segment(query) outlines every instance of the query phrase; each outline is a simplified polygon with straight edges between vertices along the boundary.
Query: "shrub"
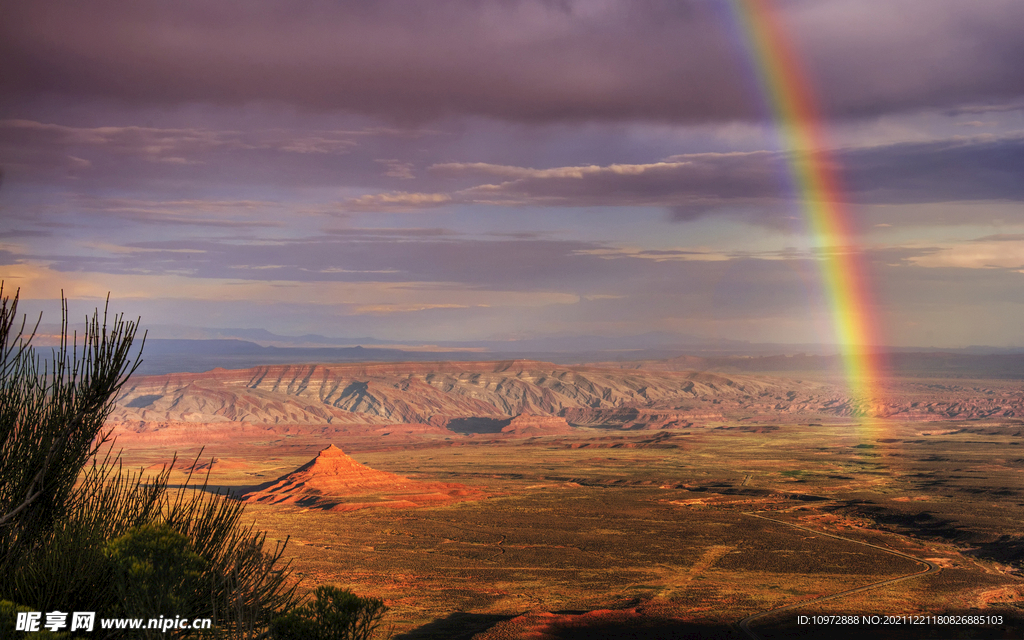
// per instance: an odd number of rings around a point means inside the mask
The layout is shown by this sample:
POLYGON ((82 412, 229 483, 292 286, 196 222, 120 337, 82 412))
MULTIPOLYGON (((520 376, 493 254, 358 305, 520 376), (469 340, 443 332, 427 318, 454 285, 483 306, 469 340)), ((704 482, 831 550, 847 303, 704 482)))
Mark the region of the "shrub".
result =
POLYGON ((203 598, 203 578, 209 563, 193 551, 191 541, 164 523, 150 523, 135 529, 107 544, 107 552, 113 571, 113 583, 124 614, 134 617, 155 618, 168 613, 180 612, 189 614, 197 609, 197 605, 203 598))
POLYGON ((17 293, 12 301, 3 297, 0 282, 0 577, 0 597, 39 611, 61 610, 96 611, 98 617, 122 614, 133 617, 174 613, 213 618, 219 636, 255 637, 267 628, 271 619, 294 605, 294 585, 289 586, 288 567, 280 565, 285 543, 266 553, 265 534, 240 523, 244 505, 225 496, 206 492, 206 483, 169 495, 167 483, 172 465, 150 478, 126 471, 111 444, 100 454, 111 433, 102 429, 117 393, 135 368, 129 359, 138 326, 117 316, 108 328, 106 311, 101 322, 98 310, 88 322, 81 344, 68 330, 65 302, 60 343, 44 361, 30 345, 34 332, 25 333, 25 321, 16 329, 17 293), (175 577, 160 577, 155 567, 170 560, 182 564, 175 577), (174 582, 170 601, 159 594, 161 580, 174 582), (189 611, 170 611, 180 603, 189 611))
POLYGON ((0 282, 0 575, 9 575, 7 563, 34 547, 67 517, 77 498, 75 488, 79 473, 110 436, 103 432, 103 424, 113 407, 113 398, 134 369, 128 357, 138 328, 136 323, 126 322, 118 315, 108 330, 106 311, 101 324, 97 310, 88 324, 80 347, 75 336, 69 344, 65 301, 60 344, 48 360, 42 360, 30 345, 32 335, 26 336, 24 319, 19 330, 14 330, 18 299, 3 298, 0 282))
POLYGON ((273 621, 271 625, 271 637, 275 640, 369 640, 379 626, 382 618, 387 609, 382 600, 357 596, 349 590, 328 586, 321 586, 316 589, 312 601, 273 621))

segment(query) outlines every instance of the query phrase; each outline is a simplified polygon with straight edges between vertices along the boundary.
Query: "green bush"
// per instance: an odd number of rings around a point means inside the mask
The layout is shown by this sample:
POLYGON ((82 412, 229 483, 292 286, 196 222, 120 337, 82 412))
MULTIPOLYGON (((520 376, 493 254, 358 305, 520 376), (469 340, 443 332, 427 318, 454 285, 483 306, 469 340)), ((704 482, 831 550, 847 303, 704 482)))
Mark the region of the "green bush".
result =
POLYGON ((124 615, 133 617, 156 618, 162 615, 180 613, 190 614, 204 598, 204 576, 210 564, 193 551, 190 540, 164 523, 150 523, 137 528, 109 543, 106 548, 113 568, 115 589, 124 615))
POLYGON ((321 586, 315 590, 313 601, 274 620, 271 625, 271 637, 275 640, 368 640, 376 631, 387 608, 381 599, 361 597, 354 594, 349 590, 328 586, 321 586))

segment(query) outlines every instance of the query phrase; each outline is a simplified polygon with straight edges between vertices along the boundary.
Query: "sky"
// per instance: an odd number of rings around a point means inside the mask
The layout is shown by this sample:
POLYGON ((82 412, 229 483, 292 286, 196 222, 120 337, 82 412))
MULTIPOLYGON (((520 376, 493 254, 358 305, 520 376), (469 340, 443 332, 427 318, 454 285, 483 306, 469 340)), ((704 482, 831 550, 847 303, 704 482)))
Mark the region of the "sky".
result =
POLYGON ((862 256, 884 344, 895 346, 1024 346, 1024 3, 1017 0, 768 0, 811 88, 853 230, 845 247, 826 247, 810 233, 787 171, 787 153, 736 17, 727 2, 670 0, 203 1, 7 0, 0 5, 0 267, 5 295, 20 287, 23 310, 41 309, 53 320, 63 290, 76 314, 111 298, 111 309, 139 317, 157 338, 170 327, 259 328, 285 335, 367 336, 394 341, 506 340, 575 336, 677 335, 710 340, 828 344, 835 340, 818 269, 823 251, 854 250, 862 256))

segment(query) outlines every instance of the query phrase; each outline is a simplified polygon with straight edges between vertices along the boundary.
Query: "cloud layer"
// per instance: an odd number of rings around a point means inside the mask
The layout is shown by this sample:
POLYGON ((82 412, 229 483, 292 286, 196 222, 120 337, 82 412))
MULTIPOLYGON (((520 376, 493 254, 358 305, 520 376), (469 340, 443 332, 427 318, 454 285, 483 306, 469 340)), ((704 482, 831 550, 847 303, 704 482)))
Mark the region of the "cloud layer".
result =
MULTIPOLYGON (((0 15, 0 95, 29 96, 52 92, 153 104, 279 102, 317 110, 343 110, 407 120, 420 120, 452 115, 476 115, 520 121, 647 120, 682 122, 759 118, 763 113, 739 26, 723 5, 685 0, 451 1, 425 3, 407 1, 224 2, 143 0, 139 2, 48 0, 5 3, 0 15)), ((902 110, 1000 102, 1024 95, 1024 41, 1020 37, 1024 6, 1013 0, 965 3, 954 0, 796 1, 775 2, 779 20, 792 39, 828 115, 862 116, 902 110)))

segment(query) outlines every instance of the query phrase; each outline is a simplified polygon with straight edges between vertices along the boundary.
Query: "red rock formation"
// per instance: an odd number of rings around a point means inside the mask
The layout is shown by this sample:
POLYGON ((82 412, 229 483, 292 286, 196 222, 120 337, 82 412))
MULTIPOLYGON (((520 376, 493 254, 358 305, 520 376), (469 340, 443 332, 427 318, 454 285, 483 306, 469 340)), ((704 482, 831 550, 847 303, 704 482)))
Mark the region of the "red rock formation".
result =
POLYGON ((122 422, 213 422, 229 421, 278 424, 401 423, 443 424, 445 419, 472 418, 506 419, 519 414, 553 416, 566 409, 590 408, 648 407, 663 403, 704 402, 717 397, 743 402, 763 393, 783 394, 782 386, 745 376, 727 378, 704 373, 642 372, 579 366, 571 367, 532 361, 497 362, 282 365, 231 371, 220 369, 202 373, 131 378, 111 419, 122 422))
POLYGON ((563 417, 538 416, 527 413, 523 413, 512 419, 509 424, 501 429, 501 433, 518 436, 532 436, 553 435, 570 433, 574 430, 563 417))
POLYGON ((242 496, 243 501, 276 504, 287 504, 343 511, 369 507, 403 508, 443 504, 485 497, 482 491, 460 484, 415 481, 399 475, 373 469, 357 462, 333 444, 320 451, 315 459, 292 472, 260 487, 242 496))
POLYGON ((890 379, 869 402, 852 399, 841 378, 812 381, 733 374, 571 366, 529 361, 493 362, 287 365, 134 378, 126 385, 110 420, 125 425, 174 424, 210 424, 221 430, 236 424, 269 425, 366 425, 425 424, 438 428, 429 434, 446 436, 445 427, 453 431, 494 433, 509 425, 511 437, 522 432, 509 424, 479 431, 465 420, 500 422, 521 414, 564 417, 571 426, 635 429, 688 428, 687 424, 739 414, 752 417, 802 414, 850 417, 866 415, 918 420, 1024 418, 1024 392, 1019 381, 986 381, 982 386, 914 379, 890 379), (458 420, 462 429, 449 427, 458 420))

